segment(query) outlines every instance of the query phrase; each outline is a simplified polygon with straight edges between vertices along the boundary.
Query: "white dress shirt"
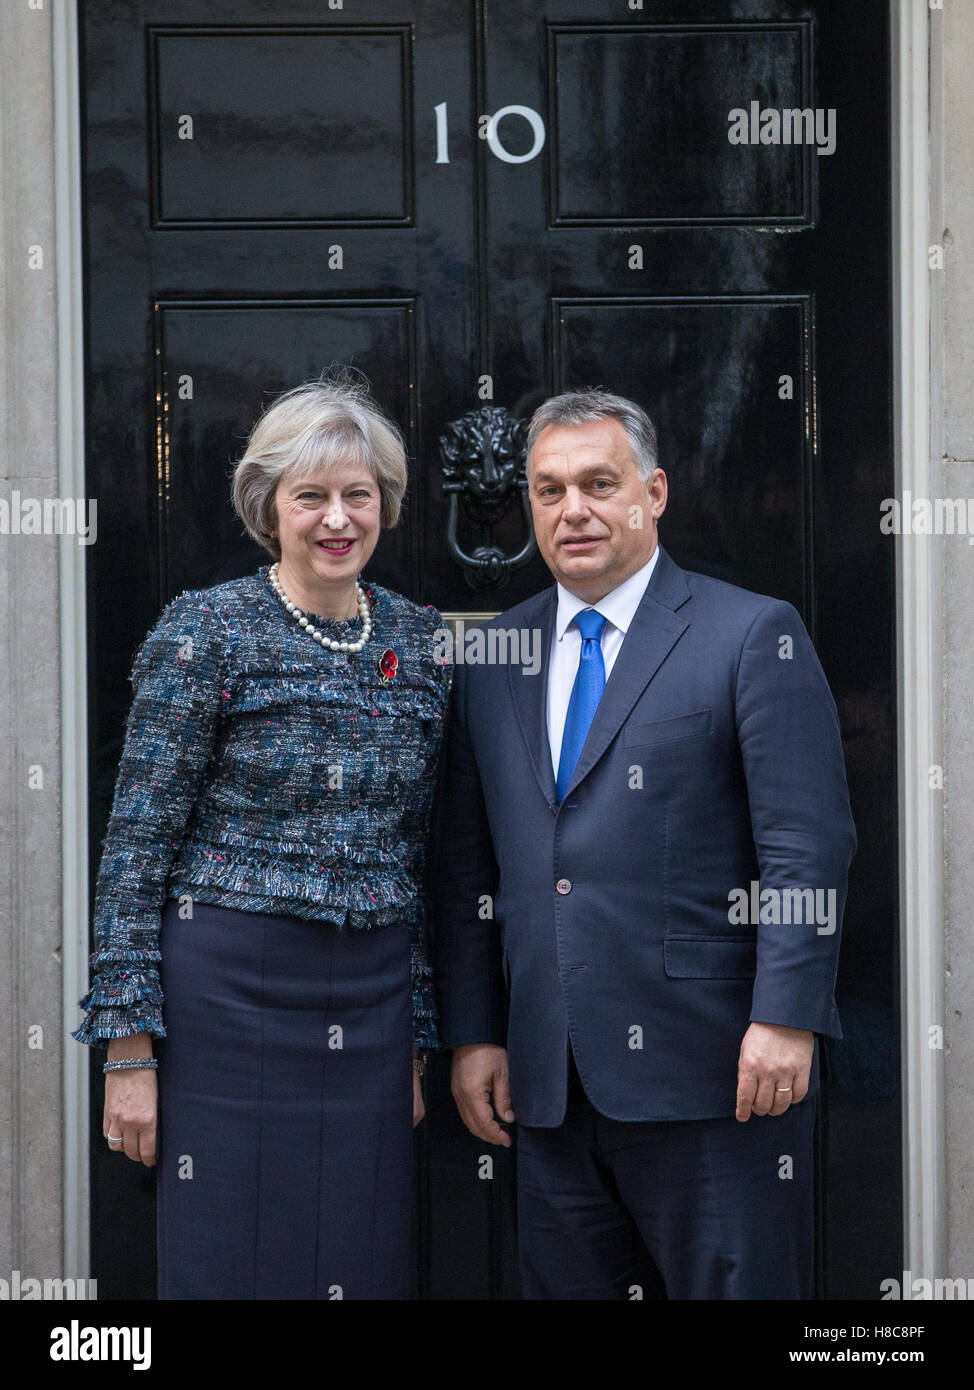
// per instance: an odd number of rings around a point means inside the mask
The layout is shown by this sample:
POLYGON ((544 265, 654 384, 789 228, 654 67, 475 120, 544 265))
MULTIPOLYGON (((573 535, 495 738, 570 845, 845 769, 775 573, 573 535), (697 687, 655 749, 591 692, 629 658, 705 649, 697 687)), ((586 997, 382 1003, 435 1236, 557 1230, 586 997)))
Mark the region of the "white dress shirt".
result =
POLYGON ((600 639, 607 682, 635 612, 643 596, 659 556, 658 543, 651 559, 620 585, 594 604, 577 597, 558 583, 558 601, 555 628, 549 659, 547 707, 547 726, 552 764, 556 779, 566 718, 580 657, 581 635, 573 621, 577 613, 592 607, 607 619, 600 639))

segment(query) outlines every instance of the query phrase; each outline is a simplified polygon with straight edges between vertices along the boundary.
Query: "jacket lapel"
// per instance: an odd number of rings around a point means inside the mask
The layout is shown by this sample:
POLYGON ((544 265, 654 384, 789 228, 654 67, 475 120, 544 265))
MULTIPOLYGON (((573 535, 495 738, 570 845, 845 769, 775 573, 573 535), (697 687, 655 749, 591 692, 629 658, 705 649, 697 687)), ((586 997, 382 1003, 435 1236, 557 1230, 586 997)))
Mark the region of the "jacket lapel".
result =
POLYGON ((536 597, 536 601, 522 620, 522 628, 541 628, 541 670, 534 675, 524 674, 520 666, 509 664, 507 669, 513 703, 531 764, 547 804, 553 808, 557 798, 547 727, 547 704, 551 642, 553 638, 557 605, 557 587, 553 586, 536 597))
MULTIPOLYGON (((660 546, 659 559, 624 639, 607 682, 566 794, 565 800, 601 757, 617 734, 640 695, 689 625, 689 619, 680 616, 677 610, 691 597, 683 572, 660 546)), ((545 671, 548 650, 545 645, 545 671)), ((546 735, 543 747, 548 750, 546 735)))

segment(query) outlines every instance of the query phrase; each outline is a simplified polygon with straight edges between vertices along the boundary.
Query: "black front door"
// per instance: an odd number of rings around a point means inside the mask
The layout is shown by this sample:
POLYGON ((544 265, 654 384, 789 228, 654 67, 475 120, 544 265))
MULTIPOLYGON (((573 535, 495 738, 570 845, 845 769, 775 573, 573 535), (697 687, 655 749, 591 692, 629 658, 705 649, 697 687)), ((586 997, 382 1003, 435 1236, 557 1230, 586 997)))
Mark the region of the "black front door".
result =
MULTIPOLYGON (((794 602, 810 627, 839 705, 860 847, 853 869, 838 993, 846 1040, 830 1049, 820 1129, 819 1291, 826 1297, 878 1297, 880 1279, 901 1268, 893 571, 876 522, 879 500, 891 493, 888 18, 886 0, 551 0, 517 7, 488 0, 276 0, 79 0, 82 36, 89 495, 99 498, 100 538, 89 557, 92 883, 110 807, 135 648, 169 596, 250 572, 262 560, 228 507, 228 471, 268 396, 341 362, 359 367, 406 434, 412 474, 403 524, 379 544, 370 577, 451 613, 504 609, 549 582, 537 556, 515 569, 460 563, 481 545, 515 555, 527 535, 518 501, 492 526, 457 493, 457 546, 450 547, 451 493, 444 490, 439 440, 448 423, 492 404, 522 419, 550 392, 596 383, 640 401, 657 422, 672 497, 660 534, 677 562, 794 602)), ((490 1154, 460 1126, 449 1096, 447 1058, 429 1068, 428 1119, 418 1133, 415 1293, 442 1299, 517 1297, 511 1154, 490 1154)), ((153 1175, 106 1153, 101 1137, 101 1074, 93 1070, 93 1271, 103 1298, 154 1296, 153 1175)))

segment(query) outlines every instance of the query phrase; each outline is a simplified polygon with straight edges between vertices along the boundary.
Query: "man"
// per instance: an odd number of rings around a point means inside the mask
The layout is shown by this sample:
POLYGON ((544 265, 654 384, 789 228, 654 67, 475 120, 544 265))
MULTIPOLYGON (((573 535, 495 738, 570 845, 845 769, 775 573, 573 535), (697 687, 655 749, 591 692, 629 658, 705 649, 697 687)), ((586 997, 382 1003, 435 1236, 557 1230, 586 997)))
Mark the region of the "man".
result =
POLYGON ((648 1251, 672 1299, 808 1298, 812 1279, 812 1142, 818 1035, 841 1036, 833 993, 848 867, 855 845, 835 704, 806 631, 791 605, 682 570, 658 544, 657 525, 668 498, 653 425, 638 405, 598 391, 549 399, 533 416, 528 434, 528 479, 537 543, 557 585, 495 619, 492 626, 542 632, 541 672, 515 665, 457 664, 440 811, 435 958, 444 1045, 454 1047, 452 1089, 467 1129, 489 1143, 507 1145, 517 1120, 519 1244, 523 1292, 527 1298, 607 1299, 639 1296, 648 1251))

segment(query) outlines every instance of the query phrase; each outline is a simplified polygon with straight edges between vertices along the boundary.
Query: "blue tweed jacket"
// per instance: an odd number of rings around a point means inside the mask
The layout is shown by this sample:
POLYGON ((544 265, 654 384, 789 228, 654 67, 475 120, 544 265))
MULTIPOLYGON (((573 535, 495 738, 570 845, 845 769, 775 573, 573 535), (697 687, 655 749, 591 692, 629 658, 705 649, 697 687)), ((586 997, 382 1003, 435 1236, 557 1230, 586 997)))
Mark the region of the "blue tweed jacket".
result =
MULTIPOLYGON (((97 883, 92 987, 79 1005, 88 1012, 74 1038, 93 1045, 141 1031, 165 1037, 158 968, 161 908, 171 896, 244 910, 293 916, 351 929, 396 928, 411 931, 415 1044, 437 1046, 436 1011, 428 962, 423 882, 425 849, 451 669, 435 661, 433 631, 443 623, 440 615, 378 585, 368 585, 375 627, 363 651, 350 655, 324 649, 300 628, 273 594, 263 565, 256 574, 205 590, 186 591, 168 605, 136 654, 132 677, 134 696, 97 883), (377 662, 386 648, 399 657, 395 678, 385 686, 377 662)), ((360 620, 332 621, 308 615, 334 640, 356 640, 360 620)))

